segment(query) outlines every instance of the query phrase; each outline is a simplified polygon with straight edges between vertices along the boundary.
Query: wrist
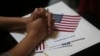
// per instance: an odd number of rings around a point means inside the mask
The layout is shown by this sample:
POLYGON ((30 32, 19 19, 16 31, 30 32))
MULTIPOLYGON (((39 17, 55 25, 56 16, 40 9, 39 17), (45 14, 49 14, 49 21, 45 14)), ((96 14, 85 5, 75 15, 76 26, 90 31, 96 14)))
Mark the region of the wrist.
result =
POLYGON ((26 25, 28 20, 27 18, 20 18, 20 21, 18 21, 22 23, 20 24, 26 25))
POLYGON ((24 30, 25 32, 27 23, 27 18, 20 18, 19 16, 18 20, 16 20, 18 25, 15 25, 18 27, 14 27, 18 30, 22 30, 23 31, 24 30))
POLYGON ((34 41, 34 43, 38 44, 39 42, 37 34, 33 32, 28 32, 26 36, 28 37, 26 38, 29 38, 34 41))

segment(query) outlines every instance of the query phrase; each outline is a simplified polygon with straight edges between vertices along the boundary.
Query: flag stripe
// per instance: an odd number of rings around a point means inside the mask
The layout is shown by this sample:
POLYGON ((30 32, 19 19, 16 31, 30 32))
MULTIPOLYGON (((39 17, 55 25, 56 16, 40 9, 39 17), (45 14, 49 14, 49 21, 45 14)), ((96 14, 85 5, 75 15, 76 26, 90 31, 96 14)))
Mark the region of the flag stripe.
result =
POLYGON ((69 16, 63 15, 63 18, 67 18, 65 17, 70 18, 80 18, 80 16, 69 16))
POLYGON ((59 29, 64 30, 71 30, 71 29, 75 30, 77 28, 73 27, 68 27, 70 28, 66 27, 68 28, 62 27, 58 27, 60 28, 54 28, 57 29, 61 30, 59 29))
POLYGON ((61 22, 64 22, 67 23, 65 22, 76 23, 80 21, 76 21, 66 20, 61 22))
POLYGON ((71 27, 72 29, 72 27, 76 28, 78 26, 76 25, 57 25, 53 26, 56 28, 62 27, 66 28, 69 27, 67 28, 71 27))
POLYGON ((55 29, 59 29, 57 28, 64 29, 76 29, 76 27, 70 27, 58 26, 60 27, 56 27, 55 29))
POLYGON ((53 29, 56 31, 67 32, 75 32, 72 30, 63 30, 53 29))
POLYGON ((42 49, 42 43, 41 41, 39 48, 41 51, 42 49))
POLYGON ((79 24, 76 22, 61 22, 61 24, 79 24))
POLYGON ((78 25, 76 24, 72 24, 74 25, 69 24, 65 25, 67 24, 59 24, 57 25, 56 23, 55 27, 65 26, 66 27, 76 27, 78 25))
POLYGON ((67 18, 65 17, 69 18, 73 18, 72 19, 74 18, 77 19, 75 18, 79 19, 81 17, 79 16, 75 16, 77 17, 73 16, 72 17, 70 16, 63 16, 63 18, 67 18))
POLYGON ((66 23, 68 24, 55 24, 55 26, 75 26, 76 25, 77 27, 77 24, 70 24, 66 23))
POLYGON ((43 49, 45 49, 45 42, 43 40, 43 49))
POLYGON ((80 17, 80 15, 61 15, 63 16, 74 17, 80 17))
POLYGON ((78 18, 68 17, 68 18, 62 17, 66 19, 76 20, 80 20, 80 18, 78 18))
POLYGON ((79 23, 79 19, 62 19, 62 21, 73 21, 71 22, 75 21, 78 21, 79 23))

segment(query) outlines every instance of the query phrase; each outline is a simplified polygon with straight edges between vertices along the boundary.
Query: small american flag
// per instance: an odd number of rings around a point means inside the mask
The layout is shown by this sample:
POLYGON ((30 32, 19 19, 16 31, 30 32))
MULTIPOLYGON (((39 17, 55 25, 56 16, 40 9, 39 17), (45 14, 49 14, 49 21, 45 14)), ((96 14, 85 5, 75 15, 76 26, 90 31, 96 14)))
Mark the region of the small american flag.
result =
POLYGON ((74 32, 77 27, 80 20, 80 16, 78 15, 62 15, 54 14, 53 17, 55 19, 54 30, 61 31, 70 32, 74 32))
POLYGON ((43 40, 42 42, 40 42, 35 50, 37 52, 45 50, 45 44, 43 40))
MULTIPOLYGON (((80 20, 80 16, 78 15, 65 15, 53 14, 53 17, 55 21, 54 26, 54 30, 57 31, 71 32, 74 32, 77 27, 80 20)), ((36 51, 41 51, 45 50, 45 45, 44 41, 42 42, 37 46, 36 51)))

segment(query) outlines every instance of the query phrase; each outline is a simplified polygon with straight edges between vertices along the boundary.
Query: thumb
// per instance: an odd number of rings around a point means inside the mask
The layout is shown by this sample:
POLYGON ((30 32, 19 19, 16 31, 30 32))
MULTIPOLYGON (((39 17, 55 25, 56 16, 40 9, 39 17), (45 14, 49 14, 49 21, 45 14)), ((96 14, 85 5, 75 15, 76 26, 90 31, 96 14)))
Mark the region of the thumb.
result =
POLYGON ((35 20, 36 20, 38 15, 37 16, 38 9, 36 8, 31 14, 30 18, 29 16, 29 21, 27 22, 31 22, 35 20))

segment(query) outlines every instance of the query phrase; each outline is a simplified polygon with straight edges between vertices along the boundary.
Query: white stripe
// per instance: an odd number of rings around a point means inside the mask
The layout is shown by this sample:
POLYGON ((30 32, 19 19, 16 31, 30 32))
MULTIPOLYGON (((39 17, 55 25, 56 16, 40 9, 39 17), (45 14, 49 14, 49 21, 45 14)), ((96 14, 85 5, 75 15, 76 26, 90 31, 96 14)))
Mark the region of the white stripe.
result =
POLYGON ((80 19, 82 17, 72 16, 74 17, 68 16, 64 16, 61 18, 65 18, 76 19, 80 19))
POLYGON ((65 21, 61 21, 62 24, 71 24, 69 23, 74 24, 78 24, 78 22, 71 22, 65 21))
POLYGON ((79 21, 79 18, 78 20, 74 19, 62 19, 62 21, 79 21))
POLYGON ((74 17, 80 17, 80 15, 64 15, 62 16, 74 17))
POLYGON ((68 29, 56 28, 57 30, 62 31, 74 31, 76 29, 68 29))
POLYGON ((41 50, 45 50, 43 48, 43 43, 41 43, 41 50))
POLYGON ((76 28, 76 27, 64 26, 54 26, 57 28, 76 28))
POLYGON ((68 25, 64 24, 57 24, 53 26, 60 26, 71 27, 77 27, 77 24, 66 24, 68 25))
POLYGON ((57 29, 61 30, 59 29, 64 30, 74 30, 76 28, 71 29, 73 28, 64 28, 60 27, 62 28, 58 27, 60 28, 54 28, 57 29))

